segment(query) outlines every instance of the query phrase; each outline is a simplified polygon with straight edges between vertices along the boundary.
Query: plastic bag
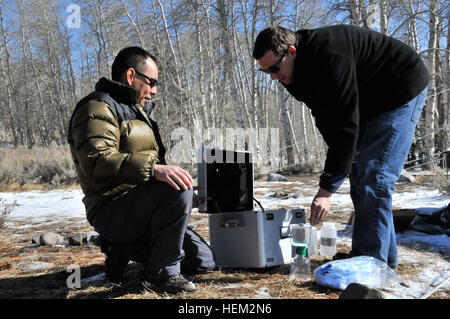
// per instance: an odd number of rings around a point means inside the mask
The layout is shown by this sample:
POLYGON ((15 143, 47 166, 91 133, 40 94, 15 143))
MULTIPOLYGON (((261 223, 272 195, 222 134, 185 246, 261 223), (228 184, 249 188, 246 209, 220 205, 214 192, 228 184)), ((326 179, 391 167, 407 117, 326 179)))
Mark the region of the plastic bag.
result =
POLYGON ((390 267, 383 262, 373 257, 365 256, 360 256, 351 258, 332 261, 324 264, 316 269, 314 274, 316 283, 320 285, 338 289, 345 290, 350 283, 357 283, 365 285, 371 288, 379 289, 385 287, 386 285, 393 284, 400 281, 401 279, 390 267))

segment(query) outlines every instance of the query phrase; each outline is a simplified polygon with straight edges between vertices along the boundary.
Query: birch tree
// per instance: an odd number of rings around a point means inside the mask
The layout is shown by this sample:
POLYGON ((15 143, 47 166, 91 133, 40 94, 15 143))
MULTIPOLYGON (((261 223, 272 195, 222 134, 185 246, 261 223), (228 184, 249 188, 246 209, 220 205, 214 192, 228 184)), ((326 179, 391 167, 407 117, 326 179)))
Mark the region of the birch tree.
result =
MULTIPOLYGON (((438 28, 437 30, 438 22, 436 13, 437 11, 437 0, 429 0, 429 32, 428 55, 428 67, 431 77, 428 90, 428 96, 425 108, 425 121, 426 125, 425 140, 425 159, 426 163, 430 163, 433 161, 435 152, 435 121, 436 99, 436 80, 435 67, 436 59, 435 50, 437 46, 437 42, 438 28)), ((430 168, 430 165, 426 166, 430 168)))

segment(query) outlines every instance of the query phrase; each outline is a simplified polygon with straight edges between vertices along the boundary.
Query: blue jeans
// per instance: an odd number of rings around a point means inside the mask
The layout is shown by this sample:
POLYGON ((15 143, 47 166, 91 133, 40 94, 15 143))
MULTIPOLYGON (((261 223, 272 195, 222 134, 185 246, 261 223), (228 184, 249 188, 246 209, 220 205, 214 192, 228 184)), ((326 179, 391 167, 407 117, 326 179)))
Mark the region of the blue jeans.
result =
POLYGON ((398 266, 396 239, 392 211, 392 197, 395 187, 395 183, 398 179, 405 163, 414 136, 414 132, 424 104, 427 90, 426 88, 423 92, 403 106, 381 114, 370 120, 361 127, 356 151, 350 177, 350 191, 355 211, 351 257, 365 255, 374 257, 386 263, 393 269, 398 266))

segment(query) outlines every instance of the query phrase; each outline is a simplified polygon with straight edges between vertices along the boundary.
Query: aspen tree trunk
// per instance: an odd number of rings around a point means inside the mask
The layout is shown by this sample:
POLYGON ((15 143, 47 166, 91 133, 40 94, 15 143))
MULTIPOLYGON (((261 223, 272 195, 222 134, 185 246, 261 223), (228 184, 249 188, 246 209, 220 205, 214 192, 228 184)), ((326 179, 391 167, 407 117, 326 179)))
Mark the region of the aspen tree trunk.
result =
MULTIPOLYGON (((448 83, 445 82, 448 76, 445 73, 446 66, 444 62, 441 57, 440 50, 434 50, 436 61, 435 65, 436 81, 436 89, 437 93, 436 97, 437 111, 437 123, 438 125, 436 137, 437 154, 440 159, 442 166, 444 163, 443 156, 444 152, 448 146, 448 125, 449 127, 448 118, 448 104, 446 100, 447 96, 448 83)), ((437 43, 437 49, 441 49, 438 41, 437 43)))
MULTIPOLYGON (((95 15, 99 14, 98 15, 98 32, 100 40, 100 47, 103 54, 103 61, 102 66, 108 73, 111 69, 111 63, 108 57, 112 57, 113 53, 109 49, 109 38, 105 20, 103 2, 102 0, 96 0, 96 9, 97 11, 95 15)), ((101 54, 101 52, 98 53, 101 54)))
MULTIPOLYGON (((202 137, 202 132, 197 130, 200 126, 198 111, 194 98, 190 95, 192 95, 191 81, 185 67, 179 69, 180 75, 179 80, 185 85, 179 89, 183 97, 183 100, 186 101, 186 107, 181 111, 185 111, 188 119, 187 126, 190 130, 192 140, 194 147, 192 148, 196 149, 202 146, 197 142, 200 142, 202 137), (196 136, 201 138, 195 138, 196 136)), ((182 21, 178 21, 174 16, 171 17, 174 23, 173 28, 174 33, 175 37, 175 45, 181 66, 187 66, 180 39, 180 24, 182 27, 182 21)), ((196 163, 196 155, 193 151, 191 159, 191 164, 196 163)), ((175 9, 173 0, 170 1, 172 12, 171 10, 172 16, 174 13, 175 9)))
MULTIPOLYGON (((66 143, 66 124, 68 120, 65 107, 67 105, 66 100, 62 91, 62 84, 60 64, 57 52, 55 48, 56 40, 51 30, 46 9, 42 0, 40 0, 39 5, 40 13, 43 19, 47 53, 49 62, 50 75, 53 80, 52 83, 53 86, 48 93, 52 101, 52 105, 55 111, 58 116, 55 118, 59 134, 60 143, 66 143)), ((52 135, 50 139, 54 138, 52 135)))
MULTIPOLYGON (((198 71, 198 79, 199 83, 204 83, 204 66, 203 57, 204 59, 202 40, 201 42, 200 25, 200 21, 199 17, 200 13, 196 3, 192 2, 194 8, 195 34, 195 42, 197 47, 198 59, 197 63, 198 71)), ((206 104, 206 93, 203 85, 199 85, 199 103, 201 111, 201 115, 203 123, 203 128, 204 130, 208 128, 210 123, 208 119, 210 119, 209 113, 206 104)))
MULTIPOLYGON (((243 106, 245 108, 246 103, 245 98, 246 94, 243 86, 244 84, 243 77, 240 71, 238 56, 239 56, 238 43, 238 38, 236 29, 236 25, 233 23, 231 26, 233 39, 232 44, 232 62, 234 64, 229 67, 234 70, 233 74, 233 81, 232 86, 234 86, 235 92, 234 96, 236 97, 241 96, 240 103, 236 101, 234 104, 234 110, 236 121, 237 127, 244 127, 244 120, 242 110, 243 106)), ((236 20, 235 19, 235 15, 234 6, 231 6, 232 21, 236 20)))
POLYGON ((17 131, 17 126, 13 110, 13 100, 12 95, 14 83, 12 80, 11 74, 10 61, 10 55, 8 49, 8 43, 7 36, 4 24, 3 15, 3 0, 0 0, 0 23, 2 39, 2 44, 0 48, 0 67, 2 75, 3 82, 6 89, 6 96, 7 112, 9 116, 9 124, 11 132, 13 139, 14 147, 17 147, 19 143, 19 139, 17 131), (3 55, 5 55, 5 65, 3 59, 3 55), (6 51, 3 53, 3 49, 6 51), (8 78, 7 74, 10 75, 8 78))
MULTIPOLYGON (((45 146, 49 146, 49 137, 51 136, 51 132, 49 128, 49 119, 47 113, 47 106, 44 100, 43 95, 43 85, 45 82, 41 75, 35 62, 35 59, 31 45, 31 39, 28 30, 29 29, 23 16, 21 10, 19 11, 21 23, 21 32, 23 32, 23 37, 25 42, 25 46, 23 50, 23 54, 24 56, 28 55, 32 70, 32 78, 36 89, 37 95, 37 103, 33 103, 35 116, 33 116, 33 121, 34 121, 40 136, 41 144, 45 146)), ((72 73, 72 87, 75 91, 75 81, 72 73)), ((17 2, 20 4, 20 1, 17 2)), ((72 66, 71 68, 73 73, 72 66)))
POLYGON ((310 146, 308 140, 308 135, 306 122, 305 109, 306 107, 304 103, 300 103, 301 107, 301 108, 302 130, 304 139, 304 141, 303 145, 305 162, 309 162, 311 158, 310 155, 310 146))
MULTIPOLYGON (((73 107, 76 103, 76 85, 75 74, 72 63, 72 51, 70 45, 70 37, 68 33, 66 23, 61 21, 58 11, 55 5, 54 0, 51 0, 52 7, 53 13, 55 17, 57 36, 60 39, 63 53, 61 59, 65 58, 65 62, 66 66, 65 70, 66 76, 65 75, 66 81, 63 80, 62 75, 62 70, 59 78, 61 85, 61 89, 64 95, 67 95, 66 104, 64 108, 64 114, 67 119, 69 119, 72 112, 71 111, 73 107)), ((68 129, 68 122, 66 122, 66 125, 68 129)))
MULTIPOLYGON (((255 0, 252 17, 251 28, 248 24, 248 19, 244 19, 243 24, 244 28, 245 42, 245 49, 247 49, 247 55, 241 49, 241 56, 248 56, 251 60, 250 59, 251 70, 247 69, 246 63, 243 63, 243 74, 246 74, 245 79, 246 87, 249 93, 250 97, 249 96, 250 101, 248 101, 246 97, 244 104, 245 108, 245 113, 249 127, 254 129, 255 125, 251 113, 254 108, 256 102, 257 90, 257 84, 256 63, 252 57, 252 46, 256 37, 256 18, 259 12, 258 0, 255 0)), ((242 12, 245 17, 247 16, 248 3, 243 0, 240 0, 240 4, 242 12)))
MULTIPOLYGON (((227 12, 226 1, 222 0, 217 0, 217 9, 219 18, 220 32, 222 44, 224 48, 224 61, 223 68, 224 76, 223 83, 225 87, 229 87, 232 97, 238 97, 237 85, 236 87, 233 80, 234 76, 234 67, 233 67, 236 62, 234 62, 232 44, 235 41, 231 41, 230 37, 234 37, 233 27, 229 28, 228 25, 228 17, 227 12)), ((243 119, 241 112, 241 108, 237 100, 235 100, 230 102, 234 105, 234 109, 236 120, 236 127, 244 127, 243 119)), ((230 12, 233 20, 234 14, 233 4, 231 4, 231 8, 230 12)))
MULTIPOLYGON (((446 108, 443 115, 445 119, 443 126, 445 132, 444 143, 444 151, 450 150, 450 7, 447 14, 447 42, 445 58, 444 91, 445 99, 443 104, 446 108)), ((447 163, 447 167, 450 166, 450 163, 447 163)))
POLYGON ((280 108, 281 116, 281 123, 283 130, 285 138, 286 152, 288 161, 287 165, 295 163, 292 141, 291 129, 290 128, 285 95, 285 90, 278 85, 277 89, 278 91, 278 99, 280 108))
POLYGON ((211 43, 214 43, 213 38, 213 32, 211 26, 211 15, 208 6, 205 5, 205 1, 201 0, 201 5, 205 14, 203 18, 205 22, 203 24, 199 24, 199 33, 203 35, 199 40, 203 42, 202 46, 205 53, 204 66, 205 87, 208 87, 205 97, 206 97, 206 101, 205 108, 208 108, 211 124, 216 128, 222 126, 221 117, 223 117, 223 112, 220 112, 217 95, 217 91, 223 89, 223 83, 219 81, 219 76, 214 76, 212 72, 208 72, 208 70, 213 70, 217 69, 218 74, 221 68, 217 68, 214 62, 216 52, 212 50, 216 47, 211 43), (206 38, 204 35, 206 33, 206 38))
POLYGON ((380 32, 384 34, 388 35, 388 25, 387 6, 387 1, 389 0, 379 0, 380 20, 380 32))
POLYGON ((135 31, 139 41, 140 46, 143 48, 145 48, 144 42, 142 37, 140 29, 132 17, 130 13, 124 0, 121 0, 122 5, 126 15, 130 21, 135 31))
MULTIPOLYGON (((24 64, 21 77, 26 83, 30 83, 29 76, 29 72, 28 68, 30 63, 26 53, 25 46, 25 35, 24 18, 23 9, 21 5, 21 0, 17 1, 18 6, 20 26, 20 44, 21 49, 22 57, 24 64)), ((30 107, 28 102, 29 96, 25 96, 23 106, 24 106, 23 115, 23 120, 25 125, 26 139, 26 144, 30 150, 35 142, 33 136, 33 132, 30 123, 30 118, 32 119, 36 118, 36 114, 30 107)))
POLYGON ((408 0, 408 2, 411 18, 408 24, 410 42, 409 45, 416 49, 416 53, 420 51, 420 48, 418 36, 416 18, 416 13, 413 6, 412 0, 408 0))
POLYGON ((376 17, 376 7, 375 0, 369 0, 368 2, 368 6, 364 8, 365 15, 364 19, 364 23, 366 28, 371 29, 373 28, 376 17))
MULTIPOLYGON (((286 108, 286 112, 289 125, 290 129, 291 130, 293 139, 294 147, 295 150, 297 155, 297 161, 300 162, 301 162, 302 158, 302 153, 301 153, 299 144, 296 136, 295 131, 291 118, 291 113, 289 109, 290 108, 286 108)), ((291 103, 290 103, 292 107, 293 105, 293 98, 290 99, 291 103)))
POLYGON ((360 26, 361 24, 361 6, 359 2, 361 2, 358 0, 350 0, 350 23, 351 25, 360 26))
POLYGON ((437 46, 437 36, 438 32, 437 28, 438 24, 436 12, 437 8, 437 0, 430 0, 429 3, 430 10, 429 17, 429 30, 428 59, 428 67, 431 77, 428 92, 428 96, 425 111, 425 122, 426 126, 425 145, 425 162, 428 164, 424 167, 429 169, 433 166, 430 162, 434 161, 435 145, 435 121, 436 99, 436 80, 435 67, 436 59, 435 50, 437 46))
POLYGON ((319 144, 319 140, 315 124, 312 114, 310 109, 308 107, 307 112, 308 110, 308 116, 310 120, 311 125, 314 139, 315 150, 313 155, 317 162, 318 161, 319 161, 322 156, 323 152, 319 144))

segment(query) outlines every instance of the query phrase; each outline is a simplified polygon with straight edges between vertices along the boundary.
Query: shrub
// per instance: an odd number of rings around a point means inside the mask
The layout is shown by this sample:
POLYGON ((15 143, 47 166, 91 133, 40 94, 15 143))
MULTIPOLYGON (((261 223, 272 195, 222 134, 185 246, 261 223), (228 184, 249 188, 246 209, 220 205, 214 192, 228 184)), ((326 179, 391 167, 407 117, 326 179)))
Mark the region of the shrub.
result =
POLYGON ((441 167, 436 166, 435 169, 435 174, 433 177, 433 184, 437 187, 443 192, 447 194, 450 194, 450 172, 447 171, 440 168, 441 167))
POLYGON ((13 211, 15 206, 17 205, 15 200, 13 203, 7 204, 5 200, 0 200, 0 231, 2 231, 6 228, 6 224, 8 217, 12 211, 13 211))
POLYGON ((62 185, 69 185, 77 183, 77 174, 67 146, 53 146, 48 148, 36 147, 30 150, 24 147, 12 149, 10 148, 2 148, 0 151, 0 160, 2 164, 0 167, 0 181, 4 186, 16 183, 22 186, 26 184, 43 184, 49 187, 56 187, 62 185))

